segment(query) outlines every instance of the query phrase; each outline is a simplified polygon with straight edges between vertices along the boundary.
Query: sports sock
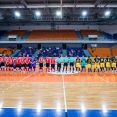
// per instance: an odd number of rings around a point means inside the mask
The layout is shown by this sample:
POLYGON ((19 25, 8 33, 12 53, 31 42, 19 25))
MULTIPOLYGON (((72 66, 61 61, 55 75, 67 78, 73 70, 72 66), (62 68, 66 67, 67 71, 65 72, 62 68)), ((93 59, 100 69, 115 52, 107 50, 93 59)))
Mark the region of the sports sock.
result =
POLYGON ((73 68, 73 73, 74 71, 74 66, 73 68))
POLYGON ((33 68, 35 72, 36 70, 35 66, 34 68, 33 68))
POLYGON ((6 68, 2 68, 2 71, 5 71, 6 68))
POLYGON ((92 72, 92 69, 89 70, 92 72))
POLYGON ((9 71, 9 68, 7 66, 6 71, 9 71))

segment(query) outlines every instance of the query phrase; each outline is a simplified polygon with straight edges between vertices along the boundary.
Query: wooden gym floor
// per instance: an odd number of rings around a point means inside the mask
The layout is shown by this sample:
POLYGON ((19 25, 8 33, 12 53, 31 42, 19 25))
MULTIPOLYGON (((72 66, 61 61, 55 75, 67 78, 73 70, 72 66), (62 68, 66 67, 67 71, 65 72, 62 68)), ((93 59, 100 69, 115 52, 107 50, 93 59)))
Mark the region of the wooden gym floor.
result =
POLYGON ((38 73, 38 71, 35 72, 25 73, 12 72, 14 73, 8 72, 0 72, 0 108, 19 108, 17 107, 26 108, 35 108, 39 107, 45 109, 54 109, 58 108, 58 106, 62 109, 78 109, 82 108, 82 104, 86 109, 102 109, 104 105, 105 109, 112 109, 116 110, 117 108, 117 73, 112 72, 110 73, 93 73, 95 72, 90 73, 86 72, 87 73, 81 73, 70 75, 57 75, 49 74, 44 71, 43 73, 38 73))

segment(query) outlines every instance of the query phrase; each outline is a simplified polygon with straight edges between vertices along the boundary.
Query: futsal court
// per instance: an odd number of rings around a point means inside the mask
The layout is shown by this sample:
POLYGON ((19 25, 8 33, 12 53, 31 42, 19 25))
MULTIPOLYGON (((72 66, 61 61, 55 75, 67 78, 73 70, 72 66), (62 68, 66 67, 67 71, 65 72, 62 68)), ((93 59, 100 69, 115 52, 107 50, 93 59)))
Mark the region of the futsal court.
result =
POLYGON ((60 73, 62 74, 55 74, 47 73, 44 71, 43 73, 39 73, 37 68, 37 71, 28 73, 23 72, 23 73, 16 72, 10 73, 12 72, 0 72, 0 116, 3 117, 9 116, 12 117, 17 117, 15 116, 22 117, 56 117, 67 117, 65 116, 72 117, 116 117, 117 113, 116 109, 117 107, 117 73, 112 72, 108 73, 100 73, 94 72, 90 73, 86 72, 80 72, 75 74, 67 75, 60 73))

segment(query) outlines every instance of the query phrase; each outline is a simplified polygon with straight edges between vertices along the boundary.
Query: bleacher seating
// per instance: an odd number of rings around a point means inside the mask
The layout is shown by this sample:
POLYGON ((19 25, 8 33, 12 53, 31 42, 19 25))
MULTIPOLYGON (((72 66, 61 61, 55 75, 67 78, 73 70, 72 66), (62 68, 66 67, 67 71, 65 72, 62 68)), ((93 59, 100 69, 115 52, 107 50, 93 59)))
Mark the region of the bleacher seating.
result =
POLYGON ((114 37, 110 34, 105 32, 101 32, 108 38, 106 39, 112 40, 113 38, 114 37))
POLYGON ((27 30, 12 30, 9 32, 8 33, 6 36, 12 35, 16 35, 21 38, 26 34, 27 30))
POLYGON ((42 49, 40 49, 40 54, 39 52, 38 57, 42 56, 45 57, 47 56, 52 57, 52 56, 57 57, 61 55, 62 55, 62 48, 60 47, 42 47, 42 49))
POLYGON ((91 53, 93 57, 98 56, 98 57, 102 56, 103 57, 107 57, 107 56, 111 57, 111 55, 110 48, 88 48, 89 52, 91 53))
POLYGON ((68 48, 67 49, 67 56, 70 57, 70 56, 75 57, 77 56, 82 57, 84 54, 85 58, 86 56, 82 48, 72 47, 68 48))
POLYGON ((26 57, 27 53, 31 58, 32 54, 33 56, 36 51, 36 48, 30 47, 23 47, 14 57, 22 56, 25 55, 26 57))
POLYGON ((113 39, 117 40, 117 33, 116 33, 114 34, 113 35, 113 39))
POLYGON ((87 37, 89 35, 98 35, 96 36, 101 37, 101 34, 96 30, 80 30, 81 33, 83 37, 87 37))
POLYGON ((1 30, 0 33, 0 37, 4 35, 7 31, 5 30, 1 30))
POLYGON ((112 54, 113 56, 117 56, 117 48, 112 48, 112 54))
POLYGON ((9 55, 11 55, 15 50, 15 48, 0 48, 0 54, 9 55))
POLYGON ((78 40, 75 30, 54 30, 56 31, 48 30, 33 30, 30 35, 29 34, 28 40, 34 40, 32 41, 41 40, 78 40))

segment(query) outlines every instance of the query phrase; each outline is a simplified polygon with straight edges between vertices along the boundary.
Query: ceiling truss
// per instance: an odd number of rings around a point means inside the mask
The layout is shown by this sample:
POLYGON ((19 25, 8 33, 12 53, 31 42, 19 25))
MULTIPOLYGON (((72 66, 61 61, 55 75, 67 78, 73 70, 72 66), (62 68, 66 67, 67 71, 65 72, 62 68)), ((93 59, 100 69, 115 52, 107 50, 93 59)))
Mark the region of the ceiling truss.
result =
POLYGON ((61 9, 60 6, 61 8, 60 0, 17 0, 0 0, 0 26, 13 25, 49 25, 53 24, 58 25, 84 25, 89 24, 96 25, 111 24, 109 25, 116 24, 117 24, 117 0, 62 0, 62 18, 56 16, 56 11, 61 9), (14 15, 14 13, 17 10, 22 13, 20 18, 16 18, 14 15), (110 10, 111 11, 111 15, 109 17, 105 17, 104 14, 104 13, 106 10, 110 10), (35 11, 38 10, 41 12, 41 16, 40 17, 36 17, 35 15, 35 11), (83 10, 87 10, 88 14, 86 17, 84 17, 82 16, 82 12, 83 10))

